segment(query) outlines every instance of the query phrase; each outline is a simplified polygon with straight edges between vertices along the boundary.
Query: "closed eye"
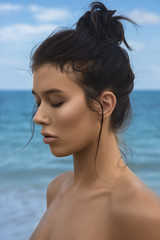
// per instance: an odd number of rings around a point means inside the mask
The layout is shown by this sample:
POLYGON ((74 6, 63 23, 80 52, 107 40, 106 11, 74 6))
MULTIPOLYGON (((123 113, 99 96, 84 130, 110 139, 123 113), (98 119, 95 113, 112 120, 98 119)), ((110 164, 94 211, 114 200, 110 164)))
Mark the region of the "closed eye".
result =
MULTIPOLYGON (((51 106, 56 107, 56 108, 61 106, 64 102, 62 102, 55 104, 51 104, 51 106)), ((40 105, 40 103, 36 103, 35 107, 38 108, 40 105)))
POLYGON ((59 107, 65 102, 59 102, 61 103, 53 104, 51 105, 54 107, 59 107))

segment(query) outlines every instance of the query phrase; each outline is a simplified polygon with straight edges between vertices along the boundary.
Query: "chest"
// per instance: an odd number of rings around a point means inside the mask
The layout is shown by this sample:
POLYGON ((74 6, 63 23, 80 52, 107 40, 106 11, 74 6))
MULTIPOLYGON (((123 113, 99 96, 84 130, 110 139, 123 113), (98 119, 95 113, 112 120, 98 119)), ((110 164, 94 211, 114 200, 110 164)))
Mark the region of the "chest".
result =
POLYGON ((102 196, 89 196, 85 198, 78 196, 73 197, 61 199, 58 197, 55 199, 45 213, 35 231, 31 240, 59 240, 63 239, 70 240, 95 240, 99 239, 104 240, 110 239, 110 231, 112 223, 112 218, 110 206, 109 202, 106 197, 102 196))

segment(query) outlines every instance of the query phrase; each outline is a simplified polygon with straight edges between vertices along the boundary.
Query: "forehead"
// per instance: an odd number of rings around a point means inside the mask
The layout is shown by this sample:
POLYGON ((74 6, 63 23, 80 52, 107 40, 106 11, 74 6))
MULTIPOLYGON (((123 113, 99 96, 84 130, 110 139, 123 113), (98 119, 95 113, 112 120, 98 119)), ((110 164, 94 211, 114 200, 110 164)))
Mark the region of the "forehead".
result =
POLYGON ((54 88, 58 89, 66 93, 75 93, 76 95, 76 92, 82 91, 82 90, 75 80, 75 75, 72 73, 62 73, 59 68, 50 64, 45 64, 37 69, 33 74, 33 89, 37 94, 41 94, 39 93, 44 92, 54 88))

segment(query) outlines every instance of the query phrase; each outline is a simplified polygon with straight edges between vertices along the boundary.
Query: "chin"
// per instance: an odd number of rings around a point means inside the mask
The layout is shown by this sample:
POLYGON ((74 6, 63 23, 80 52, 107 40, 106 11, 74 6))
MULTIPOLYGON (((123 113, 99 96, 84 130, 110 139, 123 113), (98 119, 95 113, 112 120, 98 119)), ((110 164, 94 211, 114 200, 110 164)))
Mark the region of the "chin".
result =
POLYGON ((59 148, 59 149, 53 146, 50 146, 50 150, 52 154, 56 157, 64 157, 74 154, 71 152, 62 150, 62 148, 59 148))

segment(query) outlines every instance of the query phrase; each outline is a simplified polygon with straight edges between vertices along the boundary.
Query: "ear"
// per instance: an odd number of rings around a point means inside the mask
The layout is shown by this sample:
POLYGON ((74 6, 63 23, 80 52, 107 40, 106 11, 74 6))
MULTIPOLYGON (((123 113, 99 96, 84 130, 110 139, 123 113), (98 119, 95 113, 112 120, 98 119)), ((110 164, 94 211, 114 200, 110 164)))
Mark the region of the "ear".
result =
MULTIPOLYGON (((103 118, 109 117, 112 113, 116 105, 116 96, 110 91, 104 91, 98 99, 102 105, 103 107, 103 118)), ((102 110, 99 104, 97 103, 99 106, 98 105, 99 110, 98 111, 100 116, 102 116, 102 110)))

